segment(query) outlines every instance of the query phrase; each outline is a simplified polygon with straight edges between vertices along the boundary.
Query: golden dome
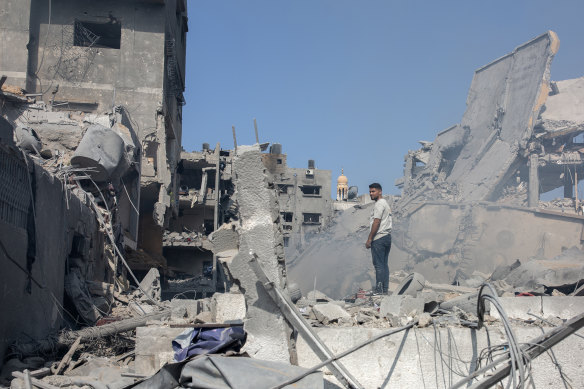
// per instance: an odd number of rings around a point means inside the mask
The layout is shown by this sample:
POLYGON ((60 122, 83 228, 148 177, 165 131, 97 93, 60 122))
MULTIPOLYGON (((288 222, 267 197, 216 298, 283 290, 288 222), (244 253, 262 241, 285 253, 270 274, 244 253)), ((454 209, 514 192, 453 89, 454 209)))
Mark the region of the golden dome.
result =
POLYGON ((337 180, 337 184, 346 184, 348 183, 348 179, 347 178, 343 173, 343 168, 342 171, 341 176, 339 176, 337 180))

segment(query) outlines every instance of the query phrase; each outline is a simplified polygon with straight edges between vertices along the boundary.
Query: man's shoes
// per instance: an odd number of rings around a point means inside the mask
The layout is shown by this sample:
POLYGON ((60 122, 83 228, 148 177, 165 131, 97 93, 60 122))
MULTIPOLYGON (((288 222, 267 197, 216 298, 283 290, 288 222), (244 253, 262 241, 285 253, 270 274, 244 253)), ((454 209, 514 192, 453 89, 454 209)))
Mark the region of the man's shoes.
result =
POLYGON ((383 294, 383 286, 382 282, 378 282, 376 287, 375 292, 376 294, 381 295, 383 294))

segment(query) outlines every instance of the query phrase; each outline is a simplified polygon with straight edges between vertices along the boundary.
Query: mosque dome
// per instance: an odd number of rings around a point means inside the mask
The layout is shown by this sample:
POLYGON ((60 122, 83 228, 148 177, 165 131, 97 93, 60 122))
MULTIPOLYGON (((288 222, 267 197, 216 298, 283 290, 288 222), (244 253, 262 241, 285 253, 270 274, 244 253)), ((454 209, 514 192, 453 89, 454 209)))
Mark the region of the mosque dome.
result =
POLYGON ((342 174, 339 176, 337 180, 337 184, 347 184, 348 182, 348 178, 343 174, 343 170, 342 169, 342 174))

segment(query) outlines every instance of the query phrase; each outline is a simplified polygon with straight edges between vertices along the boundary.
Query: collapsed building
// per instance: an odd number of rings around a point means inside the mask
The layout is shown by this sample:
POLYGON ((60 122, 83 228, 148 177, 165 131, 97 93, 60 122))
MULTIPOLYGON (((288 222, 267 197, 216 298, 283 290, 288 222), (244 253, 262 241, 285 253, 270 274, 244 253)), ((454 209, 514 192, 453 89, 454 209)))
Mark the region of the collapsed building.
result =
MULTIPOLYGON (((200 152, 182 152, 177 171, 179 184, 178 215, 170 217, 169 228, 164 230, 163 251, 166 266, 164 270, 169 279, 164 289, 165 296, 171 297, 180 293, 199 296, 227 288, 225 272, 212 251, 213 245, 211 234, 224 224, 237 220, 238 204, 234 196, 235 188, 233 169, 235 150, 222 150, 219 144, 213 149, 205 142, 200 152)), ((287 155, 283 153, 281 144, 258 143, 261 153, 262 164, 266 170, 270 187, 275 190, 282 229, 284 247, 301 247, 305 242, 305 237, 315 235, 327 228, 332 217, 330 193, 330 170, 316 169, 314 159, 308 162, 308 169, 292 168, 287 165, 287 155)), ((144 271, 153 263, 143 262, 144 271)))
POLYGON ((460 123, 440 132, 433 142, 422 142, 423 148, 406 154, 404 176, 397 183, 403 194, 395 206, 397 226, 394 232, 394 243, 403 253, 405 262, 412 263, 421 272, 450 281, 463 279, 476 270, 487 272, 502 264, 509 265, 518 259, 522 261, 534 256, 549 259, 574 246, 581 249, 584 238, 584 217, 577 189, 583 173, 584 129, 584 79, 550 82, 551 62, 559 47, 558 36, 550 31, 518 47, 512 52, 476 70, 467 100, 467 108, 460 123), (546 202, 540 200, 541 194, 563 187, 563 200, 546 202))
POLYGON ((212 244, 209 238, 210 234, 215 231, 224 223, 236 216, 237 207, 232 197, 234 190, 232 171, 233 151, 221 149, 218 143, 213 151, 206 142, 201 152, 182 152, 177 171, 179 177, 178 214, 170 219, 169 226, 164 232, 163 251, 170 273, 175 275, 174 280, 169 280, 169 285, 164 292, 170 296, 183 292, 214 293, 222 283, 221 267, 217 266, 216 258, 212 252, 212 244), (184 274, 183 278, 176 277, 177 273, 184 274))
MULTIPOLYGON (((467 101, 467 108, 461 123, 440 132, 434 142, 422 142, 421 149, 408 152, 405 158, 404 176, 395 182, 402 191, 401 196, 389 200, 394 214, 390 268, 419 272, 435 282, 465 282, 475 271, 490 273, 499 265, 511 265, 517 260, 524 262, 536 257, 541 260, 557 257, 569 248, 584 249, 584 219, 577 194, 577 181, 582 179, 582 158, 584 125, 582 108, 584 99, 583 79, 552 82, 550 78, 551 61, 560 46, 556 34, 550 31, 518 47, 512 52, 478 69, 475 73, 467 101), (566 197, 559 200, 541 201, 539 196, 558 187, 566 197)), ((334 221, 332 228, 306 247, 304 251, 291 253, 288 257, 292 279, 299 282, 304 292, 312 289, 316 280, 317 288, 336 298, 340 298, 361 288, 368 289, 373 274, 368 251, 363 246, 367 236, 369 214, 362 204, 347 211, 334 221), (314 276, 307 280, 306 271, 311 271, 314 276)), ((576 254, 572 262, 562 265, 576 269, 583 264, 576 254)))
POLYGON ((145 259, 162 262, 162 232, 173 213, 178 213, 176 172, 181 142, 187 20, 186 0, 101 2, 56 0, 48 1, 2 1, 2 50, 0 54, 2 173, 2 249, 1 257, 9 266, 2 274, 2 283, 8 287, 2 293, 3 334, 0 355, 4 355, 6 345, 22 336, 43 337, 70 321, 92 325, 110 313, 114 297, 130 291, 131 269, 124 257, 134 252, 139 265, 145 259))
MULTIPOLYGON (((127 239, 128 245, 134 249, 138 246, 153 254, 162 254, 162 229, 168 222, 170 215, 177 212, 175 199, 177 191, 176 170, 179 157, 182 133, 182 112, 185 70, 185 58, 187 23, 186 0, 152 1, 111 1, 95 3, 91 1, 55 0, 48 2, 37 0, 3 1, 2 36, 5 44, 0 59, 0 72, 7 77, 7 83, 26 90, 26 94, 45 104, 47 111, 61 112, 64 117, 69 113, 97 114, 112 111, 117 106, 122 106, 126 119, 125 126, 132 129, 138 141, 140 194, 135 206, 140 208, 139 226, 145 235, 139 234, 137 226, 133 237, 127 239)), ((45 122, 42 130, 34 128, 42 141, 74 150, 81 131, 45 122)))
POLYGON ((316 168, 315 160, 309 160, 306 169, 298 168, 292 168, 287 165, 287 155, 282 152, 282 145, 278 143, 273 143, 268 153, 262 154, 263 162, 271 177, 277 189, 284 232, 284 246, 298 248, 303 246, 305 237, 322 231, 330 224, 332 215, 331 186, 331 171, 316 168))
MULTIPOLYGON (((2 112, 0 122, 1 260, 13 267, 2 273, 2 352, 9 345, 0 381, 13 387, 175 388, 192 386, 202 381, 212 387, 341 387, 354 388, 395 386, 493 384, 509 377, 509 382, 582 386, 584 376, 578 356, 583 348, 580 338, 561 344, 558 355, 551 354, 552 363, 537 356, 584 326, 580 296, 555 296, 573 288, 574 267, 562 271, 573 278, 566 289, 557 284, 550 295, 515 298, 516 287, 530 274, 527 264, 502 266, 489 276, 495 287, 452 286, 426 282, 421 274, 392 273, 392 296, 376 296, 363 291, 335 300, 315 290, 302 297, 294 287, 284 251, 286 234, 320 230, 325 224, 343 228, 331 238, 344 240, 327 275, 349 270, 338 262, 354 240, 367 229, 358 215, 368 215, 370 205, 363 201, 341 214, 346 223, 330 222, 330 172, 319 175, 312 162, 306 170, 281 169, 285 156, 274 144, 269 154, 262 153, 268 145, 238 146, 232 152, 206 146, 199 152, 178 154, 181 126, 173 127, 169 115, 180 114, 180 82, 175 90, 170 79, 180 74, 167 33, 185 22, 185 3, 168 1, 107 2, 113 11, 106 16, 102 8, 88 2, 49 2, 49 6, 66 6, 57 17, 50 8, 44 24, 42 8, 33 1, 10 12, 32 22, 26 34, 10 22, 38 53, 38 30, 46 31, 48 43, 53 28, 81 33, 71 52, 84 54, 88 48, 107 59, 118 58, 122 73, 132 73, 125 66, 139 59, 158 64, 158 71, 148 75, 165 82, 138 92, 160 96, 163 102, 153 111, 130 110, 132 88, 118 79, 124 100, 119 102, 115 85, 83 78, 90 75, 114 76, 99 59, 91 58, 84 74, 55 72, 68 57, 64 55, 49 69, 69 93, 64 100, 55 99, 62 89, 45 88, 29 69, 42 69, 51 59, 32 60, 26 73, 18 67, 6 68, 5 55, 0 58, 3 69, 2 112), (224 269, 224 292, 194 300, 182 292, 163 302, 163 275, 203 271, 210 266, 214 270, 209 291, 213 291, 217 269, 224 269), (136 45, 158 42, 155 58, 143 51, 134 58, 125 57, 126 38, 136 45), (84 87, 100 99, 88 108, 80 98, 84 87), (84 16, 71 20, 83 7, 102 17, 84 16), (139 282, 131 269, 141 272, 149 271, 139 282), (390 335, 404 332, 401 343, 390 335), (287 212, 304 217, 287 220, 287 212), (125 30, 134 23, 144 29, 125 30), (54 22, 69 14, 61 26, 54 22), (130 39, 141 34, 141 42, 130 39)), ((555 52, 555 37, 551 33, 528 44, 555 52)), ((404 195, 396 207, 402 216, 409 203, 404 195)), ((85 57, 76 57, 69 66, 79 66, 85 57)), ((536 284, 550 284, 548 273, 536 284)), ((303 253, 312 253, 314 238, 303 253)), ((11 36, 11 27, 2 31, 11 36)))

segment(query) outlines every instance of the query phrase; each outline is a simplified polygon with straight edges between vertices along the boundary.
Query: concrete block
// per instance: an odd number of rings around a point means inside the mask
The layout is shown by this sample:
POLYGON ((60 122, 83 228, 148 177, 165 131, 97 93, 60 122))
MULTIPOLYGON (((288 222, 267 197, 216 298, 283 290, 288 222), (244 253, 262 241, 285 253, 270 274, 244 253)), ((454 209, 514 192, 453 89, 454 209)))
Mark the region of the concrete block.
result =
POLYGON ((553 316, 565 319, 569 319, 584 312, 584 297, 580 296, 561 296, 551 297, 545 296, 541 298, 542 300, 542 311, 543 317, 553 316))
POLYGON ((140 287, 149 297, 143 296, 141 300, 148 300, 150 298, 156 301, 161 301, 161 291, 160 274, 157 268, 151 268, 144 278, 140 283, 140 287))
POLYGON ((336 322, 344 320, 350 320, 351 316, 342 308, 339 305, 331 303, 327 303, 325 304, 318 304, 313 307, 313 311, 317 319, 322 323, 326 325, 332 322, 336 322))
MULTIPOLYGON (((527 296, 525 297, 500 297, 501 304, 508 318, 512 319, 531 320, 536 318, 527 314, 529 312, 542 317, 542 298, 538 296, 527 296)), ((490 315, 498 320, 500 320, 499 312, 495 308, 491 308, 490 315)))
POLYGON ((204 312, 200 312, 195 318, 195 322, 210 323, 214 322, 213 316, 211 311, 202 311, 204 312))
POLYGON ((233 294, 227 293, 225 294, 217 293, 213 295, 211 303, 211 309, 213 321, 217 323, 223 323, 231 321, 243 321, 246 316, 247 309, 244 295, 240 294, 233 294))
POLYGON ((325 294, 317 290, 313 291, 311 291, 307 293, 307 299, 311 301, 332 301, 332 299, 325 294))
POLYGON ((140 327, 136 328, 135 367, 136 374, 151 375, 157 371, 165 364, 174 360, 174 353, 172 349, 172 340, 182 332, 185 328, 153 327, 140 327))
POLYGON ((176 299, 170 301, 171 307, 171 318, 187 318, 194 319, 202 310, 202 305, 199 300, 189 299, 176 299))
MULTIPOLYGON (((540 317, 542 314, 541 297, 537 296, 525 296, 523 297, 498 297, 508 318, 512 319, 529 320, 534 320, 535 317, 526 314, 529 312, 540 317)), ((501 320, 499 313, 495 308, 491 308, 491 316, 498 320, 501 320)))
MULTIPOLYGON (((467 294, 452 299, 447 301, 440 304, 440 308, 451 311, 456 307, 467 313, 469 313, 476 316, 477 310, 478 292, 467 294)), ((490 313, 490 306, 488 302, 485 302, 485 307, 486 313, 490 313)))
POLYGON ((423 299, 425 304, 432 302, 434 302, 443 301, 444 295, 444 293, 438 292, 436 292, 432 290, 423 290, 419 292, 418 291, 417 297, 418 297, 423 299))
POLYGON ((424 299, 407 295, 393 295, 382 298, 380 309, 380 313, 382 317, 386 317, 390 315, 397 317, 402 316, 406 316, 415 311, 421 314, 424 310, 424 299))

